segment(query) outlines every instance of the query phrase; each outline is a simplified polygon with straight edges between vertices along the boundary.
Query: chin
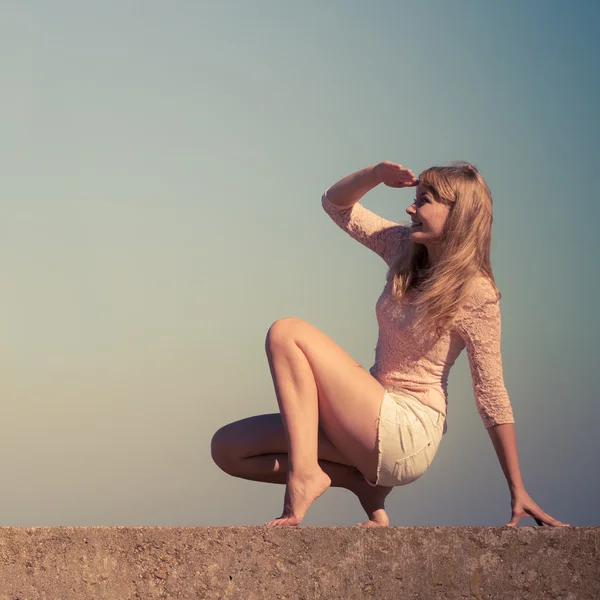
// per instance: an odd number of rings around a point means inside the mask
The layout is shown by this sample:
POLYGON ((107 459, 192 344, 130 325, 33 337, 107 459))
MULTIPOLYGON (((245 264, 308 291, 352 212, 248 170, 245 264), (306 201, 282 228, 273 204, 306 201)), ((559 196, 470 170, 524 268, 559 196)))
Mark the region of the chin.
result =
POLYGON ((409 236, 409 241, 410 241, 417 244, 425 245, 427 241, 426 239, 422 239, 420 235, 415 235, 422 232, 411 232, 409 236))

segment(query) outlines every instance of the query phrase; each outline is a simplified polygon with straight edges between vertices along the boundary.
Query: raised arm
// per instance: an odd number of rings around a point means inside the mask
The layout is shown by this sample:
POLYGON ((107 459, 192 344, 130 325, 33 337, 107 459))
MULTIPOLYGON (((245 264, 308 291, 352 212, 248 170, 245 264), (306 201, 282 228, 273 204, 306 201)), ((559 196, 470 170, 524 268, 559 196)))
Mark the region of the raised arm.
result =
POLYGON ((363 197, 367 193, 381 183, 381 179, 376 172, 377 165, 371 165, 344 177, 328 189, 326 193, 330 202, 339 206, 346 207, 351 207, 363 197))
POLYGON ((388 161, 367 167, 345 177, 330 187, 322 196, 322 206, 335 223, 357 241, 374 251, 389 264, 402 248, 410 233, 408 227, 381 217, 368 210, 358 202, 366 193, 381 183, 397 188, 414 186, 418 183, 411 171, 388 161))
POLYGON ((365 194, 381 183, 390 187, 399 188, 416 186, 418 182, 411 170, 389 161, 383 162, 369 166, 344 177, 327 190, 328 199, 334 204, 345 207, 350 207, 360 200, 365 194))

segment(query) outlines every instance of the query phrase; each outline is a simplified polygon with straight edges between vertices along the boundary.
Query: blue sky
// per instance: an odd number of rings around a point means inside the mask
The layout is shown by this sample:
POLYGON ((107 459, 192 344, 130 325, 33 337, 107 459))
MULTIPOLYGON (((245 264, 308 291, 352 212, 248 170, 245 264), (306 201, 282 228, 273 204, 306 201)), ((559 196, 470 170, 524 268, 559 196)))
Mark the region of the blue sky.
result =
MULTIPOLYGON (((236 480, 219 471, 210 459, 210 437, 222 424, 255 414, 278 411, 264 348, 266 332, 275 319, 296 315, 320 328, 368 369, 372 365, 377 334, 374 305, 384 285, 385 263, 334 226, 320 206, 321 193, 344 175, 384 159, 401 163, 416 171, 452 160, 470 160, 482 170, 494 195, 492 265, 501 293, 504 375, 513 406, 522 474, 529 493, 547 513, 574 525, 597 525, 599 444, 595 429, 600 413, 597 235, 600 216, 593 177, 599 161, 599 10, 596 3, 518 2, 271 2, 105 2, 98 4, 60 0, 5 3, 0 27, 2 210, 0 260, 4 281, 0 345, 4 434, 0 442, 4 525, 258 525, 281 514, 284 487, 236 480)), ((504 525, 510 518, 510 497, 496 454, 476 412, 466 354, 459 359, 450 376, 448 430, 431 470, 421 480, 392 492, 387 508, 393 525, 504 525)), ((352 525, 362 517, 359 503, 346 490, 333 489, 312 505, 305 525, 352 525)), ((362 199, 366 207, 387 218, 402 221, 414 191, 379 187, 362 199)))

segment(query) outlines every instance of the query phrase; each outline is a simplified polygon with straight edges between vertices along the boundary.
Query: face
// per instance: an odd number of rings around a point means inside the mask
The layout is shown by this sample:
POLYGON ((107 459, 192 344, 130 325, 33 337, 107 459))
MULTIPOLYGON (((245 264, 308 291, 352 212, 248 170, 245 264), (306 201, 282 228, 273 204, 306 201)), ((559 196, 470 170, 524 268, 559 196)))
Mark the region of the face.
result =
POLYGON ((419 184, 416 188, 416 198, 412 205, 405 210, 410 215, 413 225, 411 228, 410 241, 426 245, 433 245, 440 237, 450 209, 448 205, 436 201, 432 193, 419 184), (419 222, 419 226, 414 224, 419 222))

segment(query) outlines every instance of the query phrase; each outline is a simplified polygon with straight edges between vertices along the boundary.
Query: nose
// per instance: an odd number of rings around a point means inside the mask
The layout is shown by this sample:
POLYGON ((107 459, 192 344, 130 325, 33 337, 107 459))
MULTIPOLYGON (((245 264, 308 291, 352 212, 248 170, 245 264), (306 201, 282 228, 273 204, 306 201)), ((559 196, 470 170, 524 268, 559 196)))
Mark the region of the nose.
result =
POLYGON ((415 212, 416 212, 414 207, 414 203, 413 202, 406 210, 406 212, 410 215, 411 215, 415 212))

